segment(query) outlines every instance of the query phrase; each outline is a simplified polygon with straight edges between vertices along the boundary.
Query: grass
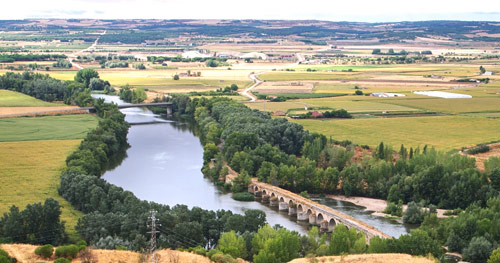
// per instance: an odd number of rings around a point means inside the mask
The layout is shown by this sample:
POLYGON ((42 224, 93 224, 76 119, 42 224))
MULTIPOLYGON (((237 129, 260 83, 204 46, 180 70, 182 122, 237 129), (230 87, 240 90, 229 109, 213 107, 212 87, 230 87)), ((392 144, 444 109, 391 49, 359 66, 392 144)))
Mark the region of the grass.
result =
POLYGON ((338 140, 349 140, 361 145, 365 144, 375 148, 381 141, 398 148, 401 143, 408 147, 414 147, 427 145, 436 147, 436 149, 445 151, 496 140, 500 137, 500 123, 498 120, 480 117, 464 116, 441 116, 437 117, 417 117, 395 118, 377 118, 361 119, 339 120, 292 120, 302 125, 309 131, 321 133, 328 137, 338 140))
POLYGON ((66 221, 66 226, 67 232, 71 235, 76 235, 74 228, 78 220, 82 213, 74 209, 68 202, 58 195, 57 188, 59 185, 59 177, 62 170, 65 166, 65 160, 68 155, 76 149, 81 140, 42 140, 38 141, 8 142, 0 142, 0 186, 0 215, 7 211, 13 204, 23 209, 28 204, 39 202, 43 203, 46 198, 51 197, 59 201, 62 208, 62 220, 66 221))
POLYGON ((0 107, 27 107, 34 106, 32 107, 45 106, 65 106, 65 105, 46 102, 18 92, 6 90, 0 90, 0 107))
POLYGON ((439 98, 419 99, 387 100, 386 103, 390 104, 423 109, 437 112, 450 113, 461 113, 484 112, 500 112, 500 97, 491 97, 487 98, 482 98, 460 99, 443 99, 439 98))
POLYGON ((84 114, 86 115, 66 115, 58 116, 36 117, 0 119, 0 142, 22 141, 45 140, 65 140, 80 139, 84 138, 88 131, 96 126, 98 121, 96 117, 84 114))

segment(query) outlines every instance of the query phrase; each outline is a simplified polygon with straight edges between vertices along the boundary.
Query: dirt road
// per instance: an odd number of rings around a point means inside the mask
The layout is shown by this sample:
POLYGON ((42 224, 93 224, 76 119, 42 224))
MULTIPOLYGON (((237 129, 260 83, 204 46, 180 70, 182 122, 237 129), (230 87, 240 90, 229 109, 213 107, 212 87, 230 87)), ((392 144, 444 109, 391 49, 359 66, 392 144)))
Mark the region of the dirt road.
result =
POLYGON ((106 34, 106 30, 104 30, 100 35, 94 42, 92 45, 87 48, 84 49, 76 52, 68 56, 69 60, 70 63, 75 67, 80 70, 84 68, 80 65, 72 61, 75 59, 81 54, 87 51, 89 51, 94 50, 97 45, 99 40, 102 35, 106 34))
MULTIPOLYGON (((266 70, 268 71, 264 71, 250 74, 249 77, 254 83, 253 85, 241 92, 241 95, 246 97, 250 99, 251 102, 255 102, 258 98, 250 92, 251 90, 260 85, 263 81, 258 78, 258 75, 265 73, 270 72, 270 70, 266 70)), ((299 64, 304 61, 304 59, 300 53, 296 53, 297 61, 289 65, 278 68, 280 69, 284 69, 286 68, 295 66, 299 64)))

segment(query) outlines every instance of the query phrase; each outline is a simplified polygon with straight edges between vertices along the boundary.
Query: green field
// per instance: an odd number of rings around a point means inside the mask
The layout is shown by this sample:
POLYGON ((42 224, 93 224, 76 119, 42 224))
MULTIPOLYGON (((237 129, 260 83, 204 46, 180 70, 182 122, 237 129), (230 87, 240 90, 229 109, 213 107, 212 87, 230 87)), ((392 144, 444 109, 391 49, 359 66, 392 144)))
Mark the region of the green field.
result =
POLYGON ((10 142, 0 142, 0 168, 0 215, 7 211, 13 204, 23 209, 29 204, 37 202, 43 202, 46 198, 51 197, 59 201, 62 208, 62 214, 61 219, 66 221, 66 227, 67 231, 71 236, 76 234, 74 228, 78 220, 82 213, 74 209, 66 200, 59 196, 57 189, 59 185, 59 177, 62 170, 65 166, 65 158, 78 147, 80 140, 44 140, 40 141, 10 142))
POLYGON ((317 108, 319 107, 337 109, 344 109, 351 113, 374 112, 417 112, 421 110, 411 107, 385 103, 387 101, 380 99, 371 97, 359 96, 344 96, 342 97, 319 98, 309 99, 290 100, 283 102, 258 102, 246 104, 251 108, 268 111, 282 111, 286 112, 290 109, 297 108, 303 108, 306 106, 309 108, 313 107, 317 108))
POLYGON ((488 98, 481 98, 459 99, 443 99, 439 98, 413 99, 387 100, 386 103, 391 104, 405 106, 438 112, 449 113, 455 113, 488 112, 500 112, 500 97, 494 98, 493 96, 488 98))
POLYGON ((85 115, 66 115, 58 116, 36 117, 20 118, 0 119, 0 142, 19 141, 48 140, 65 140, 80 139, 84 138, 87 132, 91 129, 95 128, 98 122, 97 118, 91 115, 83 114, 85 115))
POLYGON ((459 149, 464 146, 469 146, 499 140, 500 138, 500 121, 482 117, 460 116, 441 116, 437 117, 424 117, 390 118, 354 119, 346 120, 292 120, 304 126, 304 128, 312 132, 317 132, 337 140, 350 140, 357 144, 375 147, 382 141, 393 146, 395 149, 399 149, 400 144, 410 147, 414 147, 427 145, 436 147, 436 149, 446 151, 454 149, 459 149))
POLYGON ((16 92, 7 90, 0 90, 0 107, 29 107, 52 106, 64 106, 66 105, 46 102, 21 93, 16 92))

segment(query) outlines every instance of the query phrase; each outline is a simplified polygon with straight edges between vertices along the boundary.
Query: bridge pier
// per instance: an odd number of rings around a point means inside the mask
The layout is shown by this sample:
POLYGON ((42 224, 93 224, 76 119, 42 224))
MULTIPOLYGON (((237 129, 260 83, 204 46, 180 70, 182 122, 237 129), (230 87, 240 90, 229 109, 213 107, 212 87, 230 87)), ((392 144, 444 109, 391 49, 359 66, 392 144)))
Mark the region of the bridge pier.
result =
POLYGON ((297 220, 302 221, 308 221, 309 219, 307 212, 300 212, 298 213, 297 214, 297 220))
POLYGON ((279 201, 277 197, 274 196, 270 198, 269 201, 271 207, 275 207, 279 206, 279 201))
POLYGON ((321 222, 320 223, 320 232, 330 232, 330 230, 328 225, 329 225, 328 221, 324 220, 321 222))
POLYGON ((166 108, 167 114, 168 116, 172 115, 173 111, 171 106, 167 106, 166 108))
POLYGON ((266 195, 262 195, 262 202, 267 203, 269 203, 270 197, 269 195, 265 194, 266 195))
POLYGON ((288 210, 288 215, 293 216, 293 215, 297 215, 297 212, 295 207, 289 207, 288 210))
POLYGON ((254 186, 250 184, 248 187, 248 192, 249 192, 255 195, 255 191, 254 186))
POLYGON ((309 222, 311 225, 315 225, 317 224, 316 215, 312 214, 310 214, 308 218, 309 222))
POLYGON ((255 200, 260 201, 262 200, 262 191, 255 191, 254 194, 255 200))
POLYGON ((280 211, 284 211, 289 209, 288 204, 287 202, 280 202, 279 205, 279 209, 280 211))

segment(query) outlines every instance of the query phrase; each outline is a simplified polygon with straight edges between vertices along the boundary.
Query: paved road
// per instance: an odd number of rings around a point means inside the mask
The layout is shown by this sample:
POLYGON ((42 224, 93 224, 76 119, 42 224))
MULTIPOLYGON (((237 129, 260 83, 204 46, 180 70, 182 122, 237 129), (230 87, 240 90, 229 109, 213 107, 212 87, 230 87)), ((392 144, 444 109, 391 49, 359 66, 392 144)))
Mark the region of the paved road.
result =
MULTIPOLYGON (((84 68, 80 65, 72 61, 75 59, 81 54, 87 51, 94 50, 97 45, 100 38, 100 35, 94 42, 92 45, 87 48, 84 49, 76 52, 68 56, 69 58, 69 62, 73 64, 72 65, 80 70, 81 69, 83 69, 84 68)), ((106 30, 100 34, 101 36, 105 34, 106 34, 106 30)))
MULTIPOLYGON (((272 71, 270 70, 266 70, 268 71, 264 71, 250 74, 249 77, 254 83, 253 85, 243 91, 241 94, 242 95, 249 98, 251 102, 255 102, 258 98, 250 92, 251 90, 260 85, 260 84, 264 82, 258 78, 259 75, 265 73, 272 71)), ((286 68, 295 66, 299 64, 304 61, 304 59, 300 53, 296 53, 297 61, 297 62, 291 64, 286 66, 281 67, 278 69, 284 69, 286 68)))

